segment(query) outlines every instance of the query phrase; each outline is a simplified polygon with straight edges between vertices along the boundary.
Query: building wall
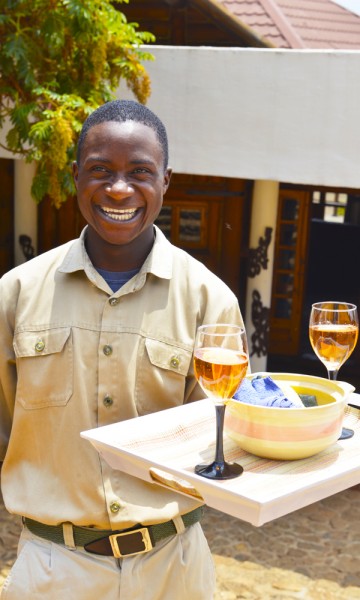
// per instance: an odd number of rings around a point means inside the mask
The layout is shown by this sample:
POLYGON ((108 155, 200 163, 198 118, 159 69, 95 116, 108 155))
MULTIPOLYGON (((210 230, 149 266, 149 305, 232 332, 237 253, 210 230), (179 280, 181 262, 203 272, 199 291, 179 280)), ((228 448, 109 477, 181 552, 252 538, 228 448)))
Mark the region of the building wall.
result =
MULTIPOLYGON (((246 48, 192 48, 156 46, 149 48, 155 57, 155 62, 145 63, 152 80, 152 93, 148 105, 162 117, 169 131, 171 163, 176 172, 271 180, 284 182, 360 188, 360 124, 358 99, 360 95, 360 51, 286 50, 246 48)), ((129 93, 120 86, 119 96, 129 97, 129 93)))

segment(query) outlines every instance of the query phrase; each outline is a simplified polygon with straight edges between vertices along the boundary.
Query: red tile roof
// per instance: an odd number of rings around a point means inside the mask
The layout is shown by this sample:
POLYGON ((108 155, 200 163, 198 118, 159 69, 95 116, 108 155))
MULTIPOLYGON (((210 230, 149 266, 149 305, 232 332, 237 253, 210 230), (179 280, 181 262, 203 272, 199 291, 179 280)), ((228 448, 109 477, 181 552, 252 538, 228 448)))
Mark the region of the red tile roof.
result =
POLYGON ((307 48, 316 49, 320 48, 339 49, 360 49, 360 17, 330 0, 217 0, 215 1, 242 23, 256 32, 256 34, 270 42, 273 46, 283 48, 307 48))

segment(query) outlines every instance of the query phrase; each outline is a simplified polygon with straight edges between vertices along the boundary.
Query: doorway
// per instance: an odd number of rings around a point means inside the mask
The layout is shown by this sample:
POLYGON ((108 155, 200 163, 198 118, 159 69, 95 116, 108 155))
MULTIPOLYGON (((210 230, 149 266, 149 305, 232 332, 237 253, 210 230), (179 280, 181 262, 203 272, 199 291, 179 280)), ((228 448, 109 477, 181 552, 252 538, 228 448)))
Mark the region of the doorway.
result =
POLYGON ((0 159, 0 177, 2 184, 2 191, 0 197, 0 277, 14 266, 14 161, 10 159, 0 159))

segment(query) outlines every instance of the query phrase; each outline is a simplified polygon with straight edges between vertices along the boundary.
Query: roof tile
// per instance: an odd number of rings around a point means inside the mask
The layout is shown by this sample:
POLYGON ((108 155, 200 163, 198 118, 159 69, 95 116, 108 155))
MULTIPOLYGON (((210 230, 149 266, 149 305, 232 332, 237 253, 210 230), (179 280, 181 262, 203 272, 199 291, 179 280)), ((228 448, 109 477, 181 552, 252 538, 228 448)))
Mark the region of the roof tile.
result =
POLYGON ((360 49, 360 17, 329 0, 276 0, 218 0, 218 2, 238 19, 257 33, 277 47, 294 48, 304 47, 308 48, 351 49, 360 49))

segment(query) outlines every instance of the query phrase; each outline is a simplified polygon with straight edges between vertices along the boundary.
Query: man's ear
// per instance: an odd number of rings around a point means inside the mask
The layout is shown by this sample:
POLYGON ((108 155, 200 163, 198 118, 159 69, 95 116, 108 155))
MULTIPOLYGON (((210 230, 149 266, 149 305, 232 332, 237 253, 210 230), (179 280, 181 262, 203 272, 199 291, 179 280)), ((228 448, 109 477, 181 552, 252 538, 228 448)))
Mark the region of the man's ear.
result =
POLYGON ((168 189, 170 182, 172 174, 172 170, 169 166, 169 168, 167 168, 164 175, 163 190, 163 194, 165 194, 168 189))
POLYGON ((72 166, 72 172, 75 185, 76 189, 77 188, 78 178, 78 166, 76 161, 73 161, 72 166))

